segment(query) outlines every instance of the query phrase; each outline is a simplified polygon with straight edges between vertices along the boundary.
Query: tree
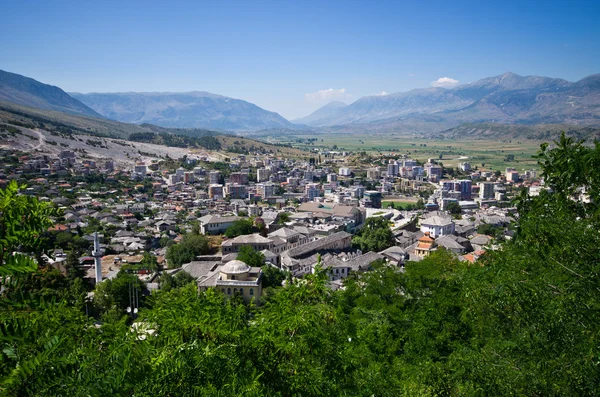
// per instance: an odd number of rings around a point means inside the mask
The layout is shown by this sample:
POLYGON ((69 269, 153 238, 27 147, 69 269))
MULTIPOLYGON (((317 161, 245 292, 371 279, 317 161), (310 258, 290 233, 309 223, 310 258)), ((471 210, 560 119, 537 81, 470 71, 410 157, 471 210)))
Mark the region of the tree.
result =
POLYGON ((461 213, 462 211, 460 206, 457 202, 453 201, 452 201, 448 203, 446 208, 447 210, 450 214, 457 215, 461 213))
POLYGON ((210 250, 208 241, 206 237, 202 235, 186 234, 180 243, 172 245, 167 249, 166 258, 169 263, 169 267, 179 267, 194 260, 196 256, 209 253, 210 250))
POLYGON ((19 195, 19 190, 26 186, 20 186, 13 179, 4 190, 0 190, 0 276, 14 275, 20 273, 33 272, 37 267, 37 262, 25 253, 39 253, 38 248, 42 243, 42 235, 52 224, 51 216, 58 215, 58 211, 48 203, 41 202, 36 198, 24 195, 19 195))
POLYGON ((366 220, 365 223, 357 235, 353 238, 352 243, 364 252, 371 251, 379 252, 388 248, 394 244, 393 235, 389 225, 389 221, 383 217, 371 217, 366 220))
POLYGON ((230 226, 226 230, 224 235, 229 238, 233 238, 242 235, 252 234, 252 233, 256 232, 256 228, 255 228, 252 220, 248 219, 240 219, 236 221, 230 226))
POLYGON ((135 275, 120 271, 114 279, 107 279, 96 285, 94 300, 96 304, 102 312, 106 312, 113 308, 115 308, 124 312, 127 307, 131 307, 137 297, 139 304, 143 303, 144 299, 144 295, 147 291, 145 284, 135 275))
POLYGON ((237 256, 237 260, 239 260, 245 263, 251 267, 261 267, 265 264, 265 259, 264 255, 260 252, 256 251, 251 245, 246 245, 241 247, 239 252, 237 256))

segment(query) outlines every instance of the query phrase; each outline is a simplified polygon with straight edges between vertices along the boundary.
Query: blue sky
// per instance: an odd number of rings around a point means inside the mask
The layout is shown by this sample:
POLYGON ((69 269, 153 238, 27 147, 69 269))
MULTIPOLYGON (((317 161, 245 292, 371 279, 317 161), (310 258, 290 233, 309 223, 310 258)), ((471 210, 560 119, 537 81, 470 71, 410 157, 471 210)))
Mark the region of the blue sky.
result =
POLYGON ((510 71, 524 75, 534 74, 576 80, 600 71, 600 1, 491 2, 485 1, 308 1, 143 1, 34 1, 20 0, 2 8, 2 23, 0 45, 0 69, 22 74, 69 91, 87 92, 158 91, 183 91, 202 90, 246 100, 291 119, 304 116, 331 100, 353 101, 362 96, 403 91, 425 87, 444 77, 464 83, 510 71))

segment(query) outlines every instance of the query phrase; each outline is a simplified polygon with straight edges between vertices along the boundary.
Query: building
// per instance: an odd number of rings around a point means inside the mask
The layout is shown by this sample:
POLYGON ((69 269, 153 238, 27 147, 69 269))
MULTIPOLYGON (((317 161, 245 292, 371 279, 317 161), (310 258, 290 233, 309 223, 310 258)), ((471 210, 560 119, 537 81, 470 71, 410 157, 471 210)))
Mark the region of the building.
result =
POLYGON ((419 238, 416 246, 414 250, 414 254, 419 258, 424 258, 431 254, 431 252, 436 251, 437 247, 434 237, 433 239, 427 231, 421 238, 419 238))
POLYGON ((209 184, 219 184, 220 178, 220 172, 218 171, 210 171, 209 174, 209 184))
POLYGON ((479 198, 482 199, 490 199, 495 197, 495 194, 494 189, 495 185, 494 183, 480 182, 479 185, 479 198))
POLYGON ((351 174, 351 169, 347 167, 340 167, 338 173, 339 176, 350 176, 351 174))
POLYGON ((520 177, 519 178, 519 173, 516 171, 510 171, 506 173, 506 178, 507 182, 511 183, 515 183, 519 181, 520 177))
POLYGON ((276 190, 276 186, 274 183, 268 182, 266 183, 260 183, 256 185, 256 194, 260 196, 262 199, 266 199, 267 197, 271 197, 275 196, 276 190))
POLYGON ((377 191, 365 191, 364 193, 365 207, 374 208, 381 208, 382 204, 382 196, 381 192, 377 191))
POLYGON ((390 176, 397 176, 399 173, 399 164, 392 160, 390 160, 387 166, 387 175, 390 176))
POLYGON ((320 196, 320 189, 318 184, 314 184, 310 183, 312 184, 307 184, 305 187, 305 195, 307 199, 307 201, 314 201, 314 199, 320 196))
POLYGON ((431 182, 435 182, 439 181, 442 177, 443 170, 441 166, 434 164, 428 163, 425 167, 425 172, 426 170, 428 180, 431 182))
POLYGON ((327 175, 327 182, 331 183, 332 182, 337 182, 338 178, 337 174, 333 173, 331 173, 327 175))
POLYGON ((259 168, 257 171, 257 182, 264 182, 269 181, 270 174, 270 170, 266 168, 259 168))
POLYGON ((262 269, 259 267, 251 267, 239 260, 232 260, 221 266, 214 265, 209 272, 197 278, 198 291, 204 291, 210 288, 214 288, 218 291, 222 292, 226 297, 239 296, 247 303, 253 300, 257 303, 259 302, 262 294, 262 269))
POLYGON ((224 217, 213 215, 206 215, 198 219, 199 223, 200 231, 203 234, 220 234, 224 233, 227 228, 231 226, 234 222, 243 218, 235 216, 224 217))
POLYGON ((225 192, 226 196, 232 199, 245 199, 249 196, 248 195, 245 184, 243 185, 235 183, 227 183, 225 186, 225 192))
POLYGON ((471 170, 471 164, 468 162, 464 162, 459 164, 459 169, 464 172, 467 172, 471 170))
POLYGON ((249 235, 243 235, 224 241, 221 245, 221 249, 223 254, 227 254, 239 252, 240 248, 244 246, 250 246, 256 251, 269 250, 273 250, 274 243, 271 239, 264 237, 257 233, 249 235))
POLYGON ((224 197, 223 189, 223 185, 219 184, 210 184, 208 188, 208 192, 209 198, 213 199, 222 198, 224 197))
POLYGON ((376 168, 371 168, 367 170, 367 179, 372 180, 376 180, 380 178, 381 177, 381 173, 379 168, 378 167, 376 168))
POLYGON ((425 234, 427 234, 434 238, 436 238, 441 236, 453 234, 455 230, 455 226, 454 222, 450 219, 446 219, 436 215, 435 215, 428 218, 421 220, 421 225, 420 230, 425 234))
POLYGON ((440 182, 440 185, 443 191, 450 192, 455 192, 459 194, 459 198, 463 200, 467 200, 471 199, 472 184, 472 180, 458 180, 445 180, 440 182))
POLYGON ((248 184, 248 179, 249 177, 247 173, 243 172, 233 172, 232 174, 231 172, 229 179, 230 183, 235 184, 244 185, 248 184))

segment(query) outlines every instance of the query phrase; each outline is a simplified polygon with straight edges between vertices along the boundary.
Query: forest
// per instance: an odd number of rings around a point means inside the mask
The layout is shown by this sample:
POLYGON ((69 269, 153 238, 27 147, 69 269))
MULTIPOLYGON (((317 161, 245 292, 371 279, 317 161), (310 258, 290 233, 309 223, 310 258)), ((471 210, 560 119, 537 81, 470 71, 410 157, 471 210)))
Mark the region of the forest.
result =
POLYGON ((245 305, 238 299, 227 300, 214 289, 199 293, 193 281, 179 280, 145 298, 135 321, 115 304, 108 303, 102 311, 90 314, 85 292, 76 277, 62 276, 36 266, 38 236, 46 228, 53 209, 29 197, 20 196, 11 185, 0 194, 0 271, 3 295, 0 304, 0 394, 10 396, 298 396, 567 395, 592 396, 600 394, 600 196, 600 144, 583 144, 563 135, 557 142, 542 145, 536 157, 548 188, 533 198, 524 191, 515 201, 519 216, 514 238, 482 257, 476 265, 458 261, 451 253, 441 250, 419 262, 407 263, 404 271, 383 265, 347 279, 344 290, 328 290, 324 271, 279 287, 269 287, 261 305, 245 305))

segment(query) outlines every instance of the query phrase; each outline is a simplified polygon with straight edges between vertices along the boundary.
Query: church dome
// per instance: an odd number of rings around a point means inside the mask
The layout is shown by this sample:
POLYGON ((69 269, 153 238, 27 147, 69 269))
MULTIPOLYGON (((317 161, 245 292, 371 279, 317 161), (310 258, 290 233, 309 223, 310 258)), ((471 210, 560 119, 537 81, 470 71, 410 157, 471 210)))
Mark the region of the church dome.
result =
POLYGON ((227 274, 238 274, 247 273, 250 271, 250 267, 245 263, 243 261, 237 260, 232 260, 228 262, 220 269, 220 272, 227 274))

